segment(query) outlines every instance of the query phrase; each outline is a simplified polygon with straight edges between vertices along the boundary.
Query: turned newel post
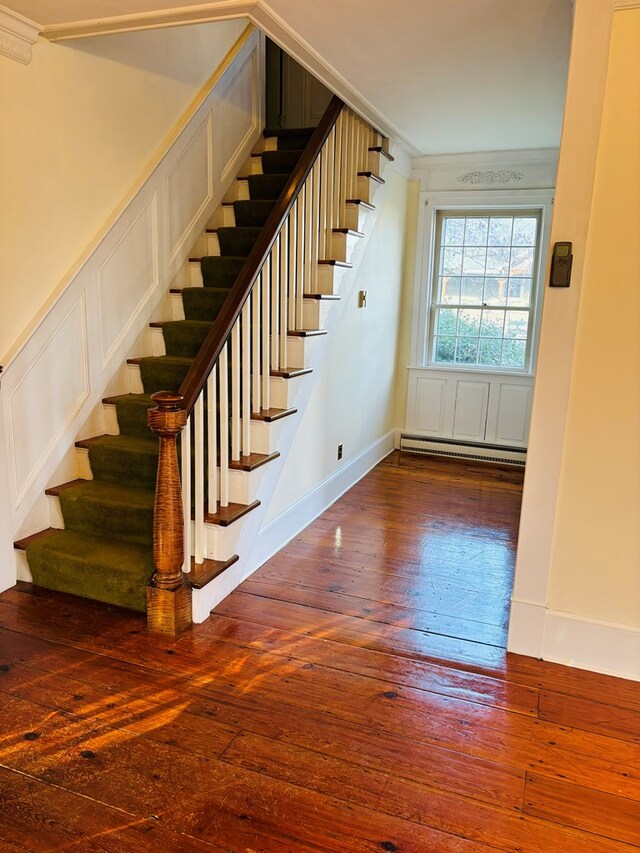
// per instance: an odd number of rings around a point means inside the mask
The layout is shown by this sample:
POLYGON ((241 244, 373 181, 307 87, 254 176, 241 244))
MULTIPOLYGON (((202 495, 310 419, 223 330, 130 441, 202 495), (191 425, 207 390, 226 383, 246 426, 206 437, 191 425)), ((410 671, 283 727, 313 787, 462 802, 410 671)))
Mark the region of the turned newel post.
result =
POLYGON ((153 394, 151 398, 158 406, 148 412, 148 426, 160 437, 154 513, 153 548, 155 570, 150 584, 147 588, 147 617, 148 629, 153 632, 174 635, 191 624, 191 589, 182 572, 184 557, 184 520, 177 446, 177 437, 187 423, 187 413, 180 407, 184 399, 177 393, 163 391, 153 394))

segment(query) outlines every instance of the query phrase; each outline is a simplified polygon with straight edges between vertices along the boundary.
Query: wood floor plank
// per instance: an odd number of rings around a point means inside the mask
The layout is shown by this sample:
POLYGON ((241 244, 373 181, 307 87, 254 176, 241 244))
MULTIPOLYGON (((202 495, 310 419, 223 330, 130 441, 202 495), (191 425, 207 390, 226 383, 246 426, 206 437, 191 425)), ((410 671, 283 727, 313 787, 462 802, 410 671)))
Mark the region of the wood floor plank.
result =
POLYGON ((37 779, 0 767, 0 838, 7 843, 7 850, 19 849, 42 853, 54 851, 80 851, 88 853, 122 853, 127 850, 139 853, 204 853, 229 853, 229 849, 172 832, 163 827, 153 818, 141 819, 96 802, 93 798, 75 795, 61 788, 46 784, 37 779))
POLYGON ((559 693, 544 690, 540 692, 539 718, 558 724, 634 742, 640 744, 640 711, 559 693))
MULTIPOLYGON (((321 850, 361 853, 385 842, 414 853, 432 846, 453 853, 477 853, 490 849, 465 839, 352 804, 265 776, 186 752, 117 730, 93 725, 88 721, 71 720, 65 728, 43 732, 51 718, 47 710, 34 705, 27 714, 31 725, 39 713, 45 716, 31 732, 48 745, 34 751, 33 742, 16 735, 16 749, 3 751, 0 764, 62 789, 145 820, 150 815, 168 829, 229 850, 254 849, 267 853, 321 850), (313 814, 313 823, 299 822, 298 817, 307 813, 313 814)), ((12 705, 29 705, 16 699, 12 705)))
POLYGON ((600 836, 631 844, 637 849, 640 844, 640 806, 637 801, 604 793, 570 783, 551 779, 535 774, 528 774, 525 789, 524 808, 527 813, 564 825, 572 826, 600 836))
POLYGON ((506 611, 513 576, 522 479, 522 471, 393 453, 219 606, 209 620, 175 639, 147 636, 142 615, 21 584, 0 596, 0 850, 207 851, 221 853, 371 853, 375 850, 446 853, 624 853, 639 849, 637 817, 640 806, 640 685, 506 653, 506 611))
POLYGON ((240 734, 224 753, 223 761, 324 793, 331 791, 342 799, 370 807, 454 834, 466 835, 474 840, 498 846, 500 850, 524 853, 537 853, 541 850, 569 850, 573 853, 594 853, 619 847, 544 821, 528 819, 513 810, 500 809, 486 803, 479 803, 417 783, 362 771, 345 760, 329 759, 325 756, 252 735, 240 734))
POLYGON ((381 623, 432 633, 437 633, 501 647, 504 640, 504 627, 507 617, 509 599, 505 596, 496 596, 496 600, 491 600, 492 596, 459 592, 456 588, 442 589, 435 595, 423 595, 414 607, 375 601, 341 592, 337 589, 322 590, 302 585, 263 580, 245 581, 242 591, 255 595, 294 603, 381 623), (457 613, 477 616, 477 620, 461 618, 457 613))

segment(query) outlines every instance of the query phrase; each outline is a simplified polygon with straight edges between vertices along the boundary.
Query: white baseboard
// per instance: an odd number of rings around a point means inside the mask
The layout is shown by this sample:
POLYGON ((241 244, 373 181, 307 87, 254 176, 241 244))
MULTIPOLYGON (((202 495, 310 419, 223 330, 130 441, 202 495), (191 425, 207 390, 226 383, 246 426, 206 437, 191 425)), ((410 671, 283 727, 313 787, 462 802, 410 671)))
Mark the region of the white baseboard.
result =
POLYGON ((509 651, 577 668, 633 680, 640 681, 640 628, 548 609, 544 605, 513 600, 512 605, 508 647, 509 651))
POLYGON ((201 591, 194 591, 193 608, 193 622, 202 622, 207 618, 211 610, 242 582, 272 557, 388 455, 394 450, 395 430, 391 430, 366 448, 358 455, 329 476, 264 527, 260 532, 248 559, 235 564, 201 591))

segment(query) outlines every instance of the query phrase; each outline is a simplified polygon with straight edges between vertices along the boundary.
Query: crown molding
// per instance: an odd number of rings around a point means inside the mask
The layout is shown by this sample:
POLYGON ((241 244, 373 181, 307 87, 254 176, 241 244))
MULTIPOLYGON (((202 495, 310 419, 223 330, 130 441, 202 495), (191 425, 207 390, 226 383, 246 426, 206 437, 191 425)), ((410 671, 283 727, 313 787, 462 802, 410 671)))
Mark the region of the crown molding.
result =
POLYGON ((27 64, 31 61, 32 55, 31 47, 36 41, 42 28, 35 22, 4 6, 0 5, 0 54, 23 64, 27 64))
POLYGON ((614 5, 614 10, 617 11, 628 10, 640 8, 640 0, 615 0, 614 5))
POLYGON ((69 40, 87 37, 194 24, 206 23, 243 17, 248 17, 253 20, 252 13, 260 0, 215 0, 211 2, 190 6, 169 8, 161 10, 74 21, 60 24, 45 26, 41 34, 45 38, 51 41, 69 40))

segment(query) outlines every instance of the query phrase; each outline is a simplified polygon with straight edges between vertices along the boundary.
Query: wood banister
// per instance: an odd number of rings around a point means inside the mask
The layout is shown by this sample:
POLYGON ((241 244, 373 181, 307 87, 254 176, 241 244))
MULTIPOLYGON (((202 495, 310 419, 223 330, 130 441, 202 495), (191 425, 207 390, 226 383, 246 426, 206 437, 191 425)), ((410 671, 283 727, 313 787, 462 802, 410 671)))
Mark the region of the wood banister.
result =
POLYGON ((191 414, 197 400, 250 293, 254 282, 269 255, 280 229, 312 168, 344 105, 338 97, 334 96, 310 139, 249 255, 232 287, 221 311, 214 322, 179 390, 183 401, 180 405, 187 415, 191 414))

